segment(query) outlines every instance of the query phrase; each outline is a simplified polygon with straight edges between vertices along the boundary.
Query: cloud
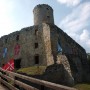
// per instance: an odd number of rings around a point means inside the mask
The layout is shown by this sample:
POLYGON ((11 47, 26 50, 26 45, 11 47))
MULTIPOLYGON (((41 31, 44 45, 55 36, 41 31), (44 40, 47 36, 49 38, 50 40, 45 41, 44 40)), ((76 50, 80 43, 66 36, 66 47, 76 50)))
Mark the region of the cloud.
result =
POLYGON ((86 30, 83 30, 82 34, 80 36, 80 40, 83 41, 88 41, 90 39, 90 35, 89 31, 85 29, 86 30))
POLYGON ((11 8, 9 8, 10 2, 9 4, 9 1, 7 5, 7 0, 6 1, 4 0, 0 0, 0 36, 3 35, 7 34, 9 32, 10 34, 11 28, 10 26, 12 26, 12 24, 10 16, 8 12, 12 11, 11 10, 11 8))
POLYGON ((87 26, 88 26, 89 19, 90 15, 90 3, 85 3, 83 4, 82 4, 73 10, 69 15, 65 17, 66 18, 62 20, 60 24, 60 26, 64 28, 64 29, 68 31, 68 30, 71 31, 76 32, 82 29, 87 26))
POLYGON ((0 0, 0 37, 4 35, 6 35, 17 30, 20 30, 21 28, 29 26, 33 24, 33 18, 32 20, 33 14, 32 16, 32 11, 29 11, 33 9, 30 9, 31 5, 30 7, 31 2, 30 1, 32 0, 22 0, 24 1, 20 0, 0 0))
POLYGON ((81 42, 79 42, 82 46, 86 48, 87 52, 90 52, 90 31, 86 29, 84 29, 79 38, 80 40, 79 41, 81 42))
POLYGON ((62 4, 66 4, 68 6, 74 6, 78 5, 81 1, 82 0, 57 0, 58 2, 62 4))
POLYGON ((59 27, 61 28, 69 35, 74 39, 80 44, 89 52, 90 52, 90 33, 89 35, 90 32, 87 28, 89 27, 90 19, 90 2, 85 2, 87 3, 83 3, 79 5, 79 6, 72 10, 72 12, 63 19, 60 23, 59 27))

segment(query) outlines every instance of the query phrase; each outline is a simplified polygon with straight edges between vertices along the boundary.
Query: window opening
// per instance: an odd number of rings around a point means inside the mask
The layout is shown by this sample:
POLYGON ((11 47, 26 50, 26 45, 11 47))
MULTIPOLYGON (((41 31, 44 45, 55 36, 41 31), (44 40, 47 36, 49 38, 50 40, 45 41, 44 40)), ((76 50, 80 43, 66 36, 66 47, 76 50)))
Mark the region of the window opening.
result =
POLYGON ((38 48, 38 43, 35 43, 35 48, 38 48))
POLYGON ((17 42, 19 39, 19 35, 17 35, 16 40, 17 42))
POLYGON ((48 10, 49 10, 49 8, 45 8, 48 10))
POLYGON ((5 43, 7 43, 7 39, 5 39, 5 43))
POLYGON ((21 59, 15 59, 14 61, 14 65, 15 69, 17 69, 21 68, 20 62, 21 64, 21 59))
POLYGON ((35 55, 35 64, 39 64, 39 55, 35 55))
POLYGON ((47 18, 50 18, 50 16, 47 16, 47 18))
POLYGON ((35 35, 38 35, 38 29, 35 29, 35 35))

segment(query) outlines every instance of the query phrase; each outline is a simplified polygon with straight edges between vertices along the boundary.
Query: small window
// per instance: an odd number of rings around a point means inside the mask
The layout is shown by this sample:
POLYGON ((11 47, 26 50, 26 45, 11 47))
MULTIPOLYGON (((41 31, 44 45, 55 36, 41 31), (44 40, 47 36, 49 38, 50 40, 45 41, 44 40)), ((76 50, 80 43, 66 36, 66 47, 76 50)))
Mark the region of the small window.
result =
POLYGON ((35 64, 39 64, 39 55, 35 55, 35 64))
POLYGON ((7 39, 5 39, 5 43, 7 43, 7 39))
POLYGON ((45 8, 48 10, 49 10, 49 8, 45 8))
POLYGON ((38 29, 35 29, 35 35, 38 35, 38 29))
POLYGON ((16 41, 20 40, 19 39, 19 35, 16 36, 16 41))
POLYGON ((50 18, 50 16, 47 16, 47 18, 50 18))
POLYGON ((20 66, 21 62, 21 58, 19 59, 15 59, 14 62, 14 68, 17 69, 21 68, 21 64, 20 66))
POLYGON ((2 64, 2 66, 3 68, 5 64, 2 64))
POLYGON ((35 48, 38 48, 38 43, 35 43, 35 48))

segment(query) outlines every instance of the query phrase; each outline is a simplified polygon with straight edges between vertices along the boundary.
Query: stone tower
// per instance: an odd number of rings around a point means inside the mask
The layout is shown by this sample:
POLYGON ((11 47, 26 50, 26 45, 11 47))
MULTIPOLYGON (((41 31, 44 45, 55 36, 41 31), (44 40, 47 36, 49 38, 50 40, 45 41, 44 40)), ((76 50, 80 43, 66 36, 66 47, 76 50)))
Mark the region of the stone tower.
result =
MULTIPOLYGON (((47 80, 54 82, 65 84, 66 82, 67 86, 69 84, 73 84, 74 80, 76 82, 82 82, 84 78, 85 81, 85 75, 86 77, 89 70, 88 67, 87 59, 87 55, 85 49, 82 47, 69 36, 54 24, 53 11, 53 10, 50 6, 45 4, 41 4, 36 6, 33 11, 34 15, 34 25, 26 28, 24 28, 19 31, 14 32, 4 36, 0 38, 0 67, 2 67, 2 65, 7 63, 9 60, 14 59, 14 65, 15 69, 18 69, 26 67, 37 66, 43 66, 47 67, 46 72, 50 74, 50 76, 47 74, 48 79, 47 80)), ((86 79, 87 81, 87 78, 86 79)))
POLYGON ((41 5, 37 5, 34 9, 33 11, 34 15, 34 24, 37 25, 43 23, 49 23, 54 24, 53 11, 53 10, 49 5, 43 4, 41 5))

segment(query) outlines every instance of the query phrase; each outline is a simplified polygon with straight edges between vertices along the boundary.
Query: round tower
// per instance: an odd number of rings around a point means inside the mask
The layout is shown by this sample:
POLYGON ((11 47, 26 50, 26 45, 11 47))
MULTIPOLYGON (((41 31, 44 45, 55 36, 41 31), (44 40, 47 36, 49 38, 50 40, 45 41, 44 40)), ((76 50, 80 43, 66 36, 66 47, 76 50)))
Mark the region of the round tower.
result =
POLYGON ((54 24, 53 11, 53 10, 49 5, 45 4, 39 4, 41 5, 37 5, 34 9, 33 11, 34 17, 34 25, 37 25, 43 23, 49 23, 54 24))

